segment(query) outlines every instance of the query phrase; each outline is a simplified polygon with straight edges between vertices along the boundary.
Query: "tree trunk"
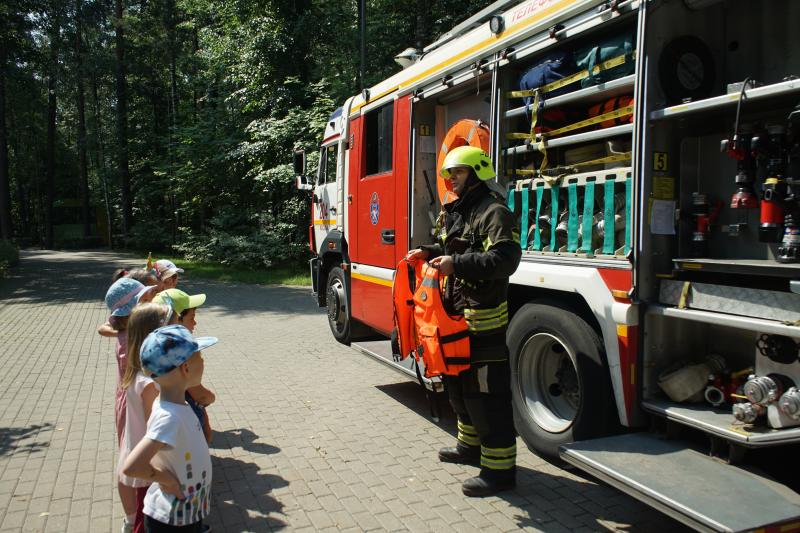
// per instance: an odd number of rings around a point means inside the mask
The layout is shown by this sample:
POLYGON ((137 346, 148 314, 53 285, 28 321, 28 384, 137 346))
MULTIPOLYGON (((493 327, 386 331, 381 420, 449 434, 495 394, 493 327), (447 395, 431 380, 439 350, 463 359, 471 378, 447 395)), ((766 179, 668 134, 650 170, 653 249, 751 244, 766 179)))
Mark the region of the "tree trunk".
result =
POLYGON ((107 240, 109 247, 113 248, 113 230, 114 222, 111 207, 105 162, 105 157, 102 130, 102 124, 99 103, 97 81, 97 74, 95 70, 92 75, 91 83, 93 102, 93 108, 95 128, 94 136, 96 147, 96 162, 95 166, 102 184, 107 221, 107 240))
POLYGON ((431 40, 431 15, 430 11, 431 3, 427 0, 416 0, 416 7, 415 12, 416 16, 415 33, 415 45, 417 49, 421 51, 431 40))
POLYGON ((366 34, 367 30, 366 21, 366 0, 359 0, 359 38, 360 60, 359 74, 358 79, 359 87, 362 91, 366 85, 366 72, 366 34))
POLYGON ((198 102, 197 81, 197 55, 199 48, 199 44, 198 31, 196 25, 193 28, 192 41, 193 51, 192 55, 191 68, 192 90, 192 96, 193 104, 192 108, 193 112, 193 120, 195 124, 197 121, 198 102))
MULTIPOLYGON (((30 203, 30 180, 23 180, 18 177, 15 181, 16 183, 16 201, 19 214, 20 227, 19 228, 18 238, 33 237, 31 219, 29 214, 32 210, 30 203)), ((10 132, 11 137, 7 137, 7 141, 10 146, 20 146, 24 144, 21 138, 20 129, 15 127, 16 120, 15 115, 15 109, 9 108, 7 112, 7 134, 10 132)))
POLYGON ((123 20, 123 0, 115 0, 116 73, 117 121, 117 150, 118 166, 121 188, 123 234, 126 240, 133 224, 132 200, 129 171, 127 141, 127 109, 125 47, 123 20))
POLYGON ((175 0, 166 0, 165 24, 166 28, 167 41, 169 64, 170 88, 170 105, 171 125, 173 130, 170 135, 170 141, 172 141, 172 136, 177 125, 177 110, 178 102, 176 74, 176 49, 177 45, 176 32, 176 25, 175 4, 175 0))
POLYGON ((46 150, 46 177, 45 200, 45 248, 52 249, 54 245, 55 158, 55 146, 57 98, 58 51, 60 27, 60 16, 56 13, 50 38, 50 57, 48 83, 47 139, 46 150))
POLYGON ((75 43, 76 65, 76 89, 78 120, 77 141, 81 200, 82 204, 83 236, 88 238, 91 234, 91 216, 87 162, 85 107, 84 73, 82 51, 82 0, 76 0, 76 38, 75 43))
MULTIPOLYGON (((175 166, 175 146, 174 137, 177 131, 177 116, 178 100, 176 74, 176 49, 177 45, 176 32, 175 0, 166 0, 165 25, 167 40, 169 63, 170 89, 170 96, 169 105, 171 118, 168 139, 169 161, 169 168, 168 177, 172 182, 172 176, 175 166)), ((177 230, 177 226, 173 216, 173 222, 171 230, 171 244, 176 243, 177 230)))
POLYGON ((11 201, 7 135, 5 109, 5 68, 6 62, 5 51, 0 51, 0 239, 10 240, 13 236, 13 226, 11 214, 11 201))

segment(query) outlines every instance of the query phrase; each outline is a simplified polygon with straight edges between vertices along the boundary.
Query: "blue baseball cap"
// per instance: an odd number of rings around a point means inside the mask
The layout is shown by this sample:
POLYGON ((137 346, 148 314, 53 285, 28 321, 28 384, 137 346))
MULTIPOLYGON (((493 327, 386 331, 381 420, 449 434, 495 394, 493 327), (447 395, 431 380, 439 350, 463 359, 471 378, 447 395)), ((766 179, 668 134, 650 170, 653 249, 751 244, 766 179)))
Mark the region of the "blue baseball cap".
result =
POLYGON ((129 278, 120 278, 111 285, 106 294, 105 299, 106 306, 112 311, 112 316, 124 317, 130 315, 134 307, 139 301, 142 295, 151 290, 155 290, 155 286, 146 286, 136 280, 129 278))
POLYGON ((158 328, 149 334, 143 342, 140 351, 141 365, 154 377, 162 376, 173 370, 188 360, 193 354, 217 343, 218 339, 214 337, 200 337, 194 338, 187 328, 181 325, 171 325, 158 328))

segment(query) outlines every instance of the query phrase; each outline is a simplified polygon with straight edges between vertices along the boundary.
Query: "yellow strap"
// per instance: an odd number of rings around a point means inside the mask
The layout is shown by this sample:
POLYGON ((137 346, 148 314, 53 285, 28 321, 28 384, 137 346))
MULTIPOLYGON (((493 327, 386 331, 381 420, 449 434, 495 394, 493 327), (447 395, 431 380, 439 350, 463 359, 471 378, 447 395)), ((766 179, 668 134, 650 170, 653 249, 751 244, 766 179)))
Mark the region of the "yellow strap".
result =
MULTIPOLYGON (((633 112, 633 105, 630 105, 584 120, 547 132, 539 134, 542 137, 553 137, 567 132, 601 123, 605 121, 631 115, 633 112)), ((534 132, 532 128, 531 134, 521 133, 510 133, 505 136, 509 140, 523 140, 532 138, 534 132)))
MULTIPOLYGON (((562 169, 566 170, 577 169, 583 167, 616 162, 627 161, 631 160, 632 152, 624 152, 626 153, 616 154, 588 161, 558 167, 552 170, 557 170, 562 169)), ((549 177, 547 176, 539 176, 540 172, 538 170, 530 169, 516 169, 513 174, 520 175, 532 175, 546 179, 549 177)))
POLYGON ((561 128, 547 132, 542 134, 543 136, 552 137, 571 131, 618 118, 631 115, 633 112, 633 104, 625 107, 614 110, 592 118, 577 122, 561 128))
POLYGON ((543 154, 543 159, 539 169, 540 172, 547 168, 548 162, 548 156, 546 146, 546 140, 542 137, 542 141, 537 144, 536 149, 543 154))
POLYGON ((686 281, 683 285, 678 305, 678 309, 685 309, 689 292, 691 286, 691 282, 686 281))
MULTIPOLYGON (((550 83, 541 87, 533 89, 507 92, 508 98, 518 98, 534 96, 535 92, 540 91, 543 93, 551 92, 562 87, 574 83, 590 76, 588 69, 587 69, 562 79, 550 83)), ((628 55, 621 55, 608 60, 597 65, 593 69, 591 75, 598 74, 601 70, 606 70, 623 64, 627 61, 628 55)), ((636 52, 631 53, 631 60, 635 60, 636 52)))
POLYGON ((631 160, 632 152, 624 152, 626 153, 616 154, 593 160, 582 162, 576 163, 571 165, 567 165, 567 168, 571 168, 573 167, 577 168, 599 164, 610 163, 614 162, 627 161, 631 160))
POLYGON ((534 97, 533 108, 531 112, 531 125, 530 129, 529 138, 534 139, 535 137, 535 128, 537 123, 538 117, 538 112, 540 96, 540 92, 537 90, 534 97))

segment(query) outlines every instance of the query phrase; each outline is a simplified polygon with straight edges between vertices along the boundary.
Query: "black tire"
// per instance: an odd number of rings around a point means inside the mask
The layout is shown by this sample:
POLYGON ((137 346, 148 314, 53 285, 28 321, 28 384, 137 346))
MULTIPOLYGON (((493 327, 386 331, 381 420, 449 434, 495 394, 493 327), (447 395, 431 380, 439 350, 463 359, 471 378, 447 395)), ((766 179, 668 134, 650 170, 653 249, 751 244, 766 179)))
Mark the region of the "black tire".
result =
POLYGON ((344 271, 339 267, 333 267, 328 274, 326 289, 326 303, 329 326, 334 337, 337 341, 343 344, 349 345, 351 341, 351 328, 352 320, 349 293, 347 282, 344 271))
POLYGON ((507 339, 510 352, 512 400, 517 431, 531 450, 549 459, 557 459, 559 445, 606 435, 613 431, 616 412, 602 341, 598 334, 578 315, 554 302, 525 304, 515 315, 508 328, 507 339))

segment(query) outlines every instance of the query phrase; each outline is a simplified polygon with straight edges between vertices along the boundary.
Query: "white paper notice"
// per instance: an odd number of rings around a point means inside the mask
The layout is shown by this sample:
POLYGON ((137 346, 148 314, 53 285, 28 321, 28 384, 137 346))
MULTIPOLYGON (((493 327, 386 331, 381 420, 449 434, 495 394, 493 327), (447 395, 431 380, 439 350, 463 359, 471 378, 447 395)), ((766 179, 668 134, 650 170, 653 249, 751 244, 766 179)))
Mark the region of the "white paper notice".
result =
POLYGON ((652 201, 650 223, 652 234, 671 235, 675 235, 675 201, 654 199, 652 201))
POLYGON ((419 148, 421 153, 436 153, 435 138, 434 136, 418 136, 419 148))

